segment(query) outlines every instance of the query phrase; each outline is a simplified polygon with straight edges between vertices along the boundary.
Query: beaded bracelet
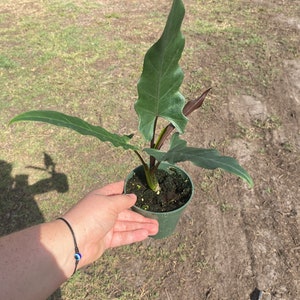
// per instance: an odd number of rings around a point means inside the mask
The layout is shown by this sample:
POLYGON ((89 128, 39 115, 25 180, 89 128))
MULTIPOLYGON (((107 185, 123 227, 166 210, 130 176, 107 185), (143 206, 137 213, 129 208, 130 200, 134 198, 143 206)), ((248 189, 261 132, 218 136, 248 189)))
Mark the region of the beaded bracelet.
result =
POLYGON ((71 232, 73 238, 75 249, 74 260, 75 258, 75 266, 72 276, 76 272, 77 268, 79 262, 82 257, 81 253, 79 251, 76 240, 74 232, 71 226, 68 221, 61 217, 58 218, 58 219, 63 221, 67 225, 71 232))

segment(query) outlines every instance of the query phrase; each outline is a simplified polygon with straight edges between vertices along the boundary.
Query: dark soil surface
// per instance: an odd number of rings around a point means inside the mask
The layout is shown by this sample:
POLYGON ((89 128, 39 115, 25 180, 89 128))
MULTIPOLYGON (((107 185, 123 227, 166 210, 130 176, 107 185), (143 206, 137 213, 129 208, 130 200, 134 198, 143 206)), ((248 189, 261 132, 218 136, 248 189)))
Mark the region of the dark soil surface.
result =
POLYGON ((137 195, 137 199, 136 206, 147 211, 156 212, 166 212, 178 209, 186 203, 191 198, 192 192, 192 186, 190 180, 177 171, 178 168, 170 167, 165 170, 159 169, 156 174, 160 189, 158 192, 151 190, 148 186, 145 175, 142 168, 132 174, 132 177, 128 179, 126 186, 126 193, 133 193, 137 195))

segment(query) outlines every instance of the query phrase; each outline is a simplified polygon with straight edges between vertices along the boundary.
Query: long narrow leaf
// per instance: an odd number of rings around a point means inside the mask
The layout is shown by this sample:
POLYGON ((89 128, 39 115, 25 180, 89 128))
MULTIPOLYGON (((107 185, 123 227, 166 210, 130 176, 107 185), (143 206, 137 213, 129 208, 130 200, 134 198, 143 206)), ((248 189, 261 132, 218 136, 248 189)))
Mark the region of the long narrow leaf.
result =
POLYGON ((93 136, 104 142, 108 142, 112 143, 115 147, 121 147, 127 149, 137 150, 137 147, 127 144, 131 137, 125 135, 121 136, 110 132, 101 127, 92 125, 85 121, 77 117, 70 116, 65 114, 54 111, 45 111, 41 110, 39 111, 32 111, 26 112, 17 116, 13 118, 10 122, 11 123, 22 121, 37 121, 52 124, 54 125, 71 129, 83 135, 93 136))
POLYGON ((217 150, 213 149, 208 149, 188 147, 186 145, 186 141, 180 139, 177 133, 172 136, 171 146, 169 152, 164 152, 154 149, 149 149, 151 148, 144 149, 148 154, 153 156, 159 161, 166 161, 172 164, 185 161, 190 161, 197 166, 207 169, 213 169, 220 168, 230 173, 237 175, 248 183, 250 187, 253 187, 253 181, 249 174, 239 164, 234 158, 226 156, 221 156, 217 150))
POLYGON ((138 99, 135 105, 135 109, 139 117, 139 130, 148 141, 152 140, 156 117, 160 117, 164 118, 173 124, 177 130, 181 133, 183 132, 187 122, 187 120, 182 111, 184 106, 185 100, 183 96, 179 91, 184 75, 178 63, 181 57, 185 42, 180 30, 185 11, 181 0, 174 0, 164 31, 161 37, 148 51, 145 56, 142 74, 138 84, 138 99))

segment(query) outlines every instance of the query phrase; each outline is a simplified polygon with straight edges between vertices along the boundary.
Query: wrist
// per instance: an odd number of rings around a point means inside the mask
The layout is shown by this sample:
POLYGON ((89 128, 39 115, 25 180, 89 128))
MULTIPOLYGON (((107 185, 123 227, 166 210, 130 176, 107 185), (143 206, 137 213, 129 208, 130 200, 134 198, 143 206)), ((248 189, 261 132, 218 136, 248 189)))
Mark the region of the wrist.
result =
POLYGON ((78 265, 82 257, 82 255, 79 250, 75 234, 73 229, 71 225, 65 218, 61 217, 60 217, 56 220, 59 220, 65 223, 65 224, 69 229, 73 239, 74 247, 74 270, 72 275, 76 273, 78 265))
POLYGON ((57 221, 61 223, 65 228, 66 233, 68 236, 68 249, 71 249, 71 256, 73 260, 73 267, 75 270, 75 260, 74 255, 78 252, 80 253, 81 257, 77 265, 77 270, 86 265, 89 263, 88 250, 86 244, 87 246, 86 236, 87 236, 86 232, 87 232, 86 224, 82 223, 80 218, 76 218, 71 214, 67 213, 61 217, 68 222, 72 229, 74 234, 74 237, 71 231, 68 227, 66 223, 59 219, 55 221, 57 221), (74 238, 75 236, 76 244, 75 246, 75 244, 74 238), (75 250, 76 245, 78 246, 75 250))
POLYGON ((44 249, 52 256, 52 260, 54 260, 56 265, 65 277, 64 280, 65 280, 71 276, 74 269, 74 250, 72 237, 68 228, 62 221, 58 220, 51 221, 53 222, 45 223, 40 225, 40 242, 44 249))

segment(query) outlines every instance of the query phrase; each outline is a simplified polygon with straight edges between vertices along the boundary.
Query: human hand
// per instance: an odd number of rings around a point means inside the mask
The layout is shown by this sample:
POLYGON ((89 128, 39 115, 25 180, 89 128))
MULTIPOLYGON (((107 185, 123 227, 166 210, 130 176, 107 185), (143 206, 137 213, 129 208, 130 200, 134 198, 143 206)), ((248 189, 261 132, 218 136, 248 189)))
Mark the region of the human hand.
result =
POLYGON ((155 235, 158 230, 158 221, 144 217, 128 209, 136 203, 136 196, 132 194, 130 195, 123 195, 124 182, 118 182, 106 186, 100 189, 93 191, 86 196, 64 215, 64 218, 69 221, 74 231, 82 257, 79 263, 79 268, 94 261, 101 256, 106 249, 145 240, 149 235, 155 235))

